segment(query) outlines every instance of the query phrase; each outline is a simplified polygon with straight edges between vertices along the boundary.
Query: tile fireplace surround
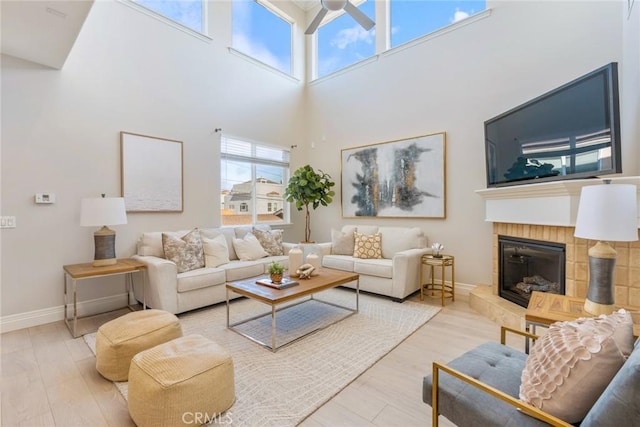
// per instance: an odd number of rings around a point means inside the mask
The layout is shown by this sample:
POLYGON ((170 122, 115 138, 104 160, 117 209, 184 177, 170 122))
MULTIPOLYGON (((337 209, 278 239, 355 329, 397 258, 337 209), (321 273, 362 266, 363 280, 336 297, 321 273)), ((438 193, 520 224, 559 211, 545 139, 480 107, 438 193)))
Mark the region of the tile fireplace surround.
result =
MULTIPOLYGON (((479 286, 470 293, 470 305, 476 310, 495 321, 519 328, 524 326, 524 313, 525 309, 498 296, 498 235, 560 243, 566 244, 566 295, 586 297, 588 284, 588 249, 596 242, 574 237, 574 227, 581 188, 586 185, 596 185, 603 182, 599 179, 584 179, 479 190, 475 192, 485 199, 487 221, 493 222, 493 270, 491 286, 479 286)), ((610 242, 617 252, 615 272, 615 293, 616 303, 640 309, 640 241, 633 242, 610 242)), ((620 183, 640 185, 640 177, 620 177, 612 179, 612 184, 620 183)))

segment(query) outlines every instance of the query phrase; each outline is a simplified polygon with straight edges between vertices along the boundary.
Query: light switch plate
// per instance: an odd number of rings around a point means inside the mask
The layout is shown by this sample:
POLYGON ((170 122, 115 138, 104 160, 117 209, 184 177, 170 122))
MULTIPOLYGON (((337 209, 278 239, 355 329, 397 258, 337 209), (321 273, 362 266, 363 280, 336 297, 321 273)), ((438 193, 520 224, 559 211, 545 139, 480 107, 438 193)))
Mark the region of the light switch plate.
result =
POLYGON ((1 216, 0 219, 0 228, 15 228, 16 226, 16 217, 14 216, 1 216))

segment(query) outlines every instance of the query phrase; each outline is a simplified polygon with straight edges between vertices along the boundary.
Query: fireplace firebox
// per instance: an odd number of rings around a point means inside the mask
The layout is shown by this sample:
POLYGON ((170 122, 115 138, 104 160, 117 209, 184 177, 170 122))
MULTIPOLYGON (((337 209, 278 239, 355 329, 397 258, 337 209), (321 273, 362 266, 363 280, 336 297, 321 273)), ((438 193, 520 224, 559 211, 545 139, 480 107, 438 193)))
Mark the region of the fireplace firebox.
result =
POLYGON ((527 308, 532 291, 539 291, 565 295, 565 244, 512 237, 498 235, 499 269, 498 273, 499 281, 499 296, 527 308))

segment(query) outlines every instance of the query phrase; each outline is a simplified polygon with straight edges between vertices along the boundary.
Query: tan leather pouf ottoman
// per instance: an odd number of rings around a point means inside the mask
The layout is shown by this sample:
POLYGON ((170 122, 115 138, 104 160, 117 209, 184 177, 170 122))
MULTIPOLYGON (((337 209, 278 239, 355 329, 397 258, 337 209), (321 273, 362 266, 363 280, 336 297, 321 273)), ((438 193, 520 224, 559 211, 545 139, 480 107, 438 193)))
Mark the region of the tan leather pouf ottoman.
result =
POLYGON ((104 324, 99 328, 96 337, 96 368, 101 375, 112 381, 127 381, 130 362, 134 355, 144 350, 182 336, 181 326, 178 319, 175 315, 161 310, 150 309, 129 313, 104 324))
POLYGON ((188 335, 160 345, 137 354, 132 360, 129 373, 128 394, 128 406, 130 415, 137 426, 160 426, 199 425, 215 420, 223 419, 222 413, 231 407, 235 399, 234 369, 231 354, 214 342, 200 335, 188 335))

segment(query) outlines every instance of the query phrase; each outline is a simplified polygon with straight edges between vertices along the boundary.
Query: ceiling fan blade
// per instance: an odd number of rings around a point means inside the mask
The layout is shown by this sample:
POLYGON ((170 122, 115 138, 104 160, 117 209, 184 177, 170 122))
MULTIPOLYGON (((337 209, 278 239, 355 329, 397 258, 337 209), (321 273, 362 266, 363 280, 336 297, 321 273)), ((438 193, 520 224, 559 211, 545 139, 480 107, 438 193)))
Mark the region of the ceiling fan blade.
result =
POLYGON ((305 32, 306 36, 312 34, 316 31, 323 19, 326 15, 328 11, 327 9, 323 8, 318 12, 318 13, 309 26, 305 32))
POLYGON ((351 3, 348 0, 343 9, 366 30, 369 30, 375 26, 375 22, 351 3))

